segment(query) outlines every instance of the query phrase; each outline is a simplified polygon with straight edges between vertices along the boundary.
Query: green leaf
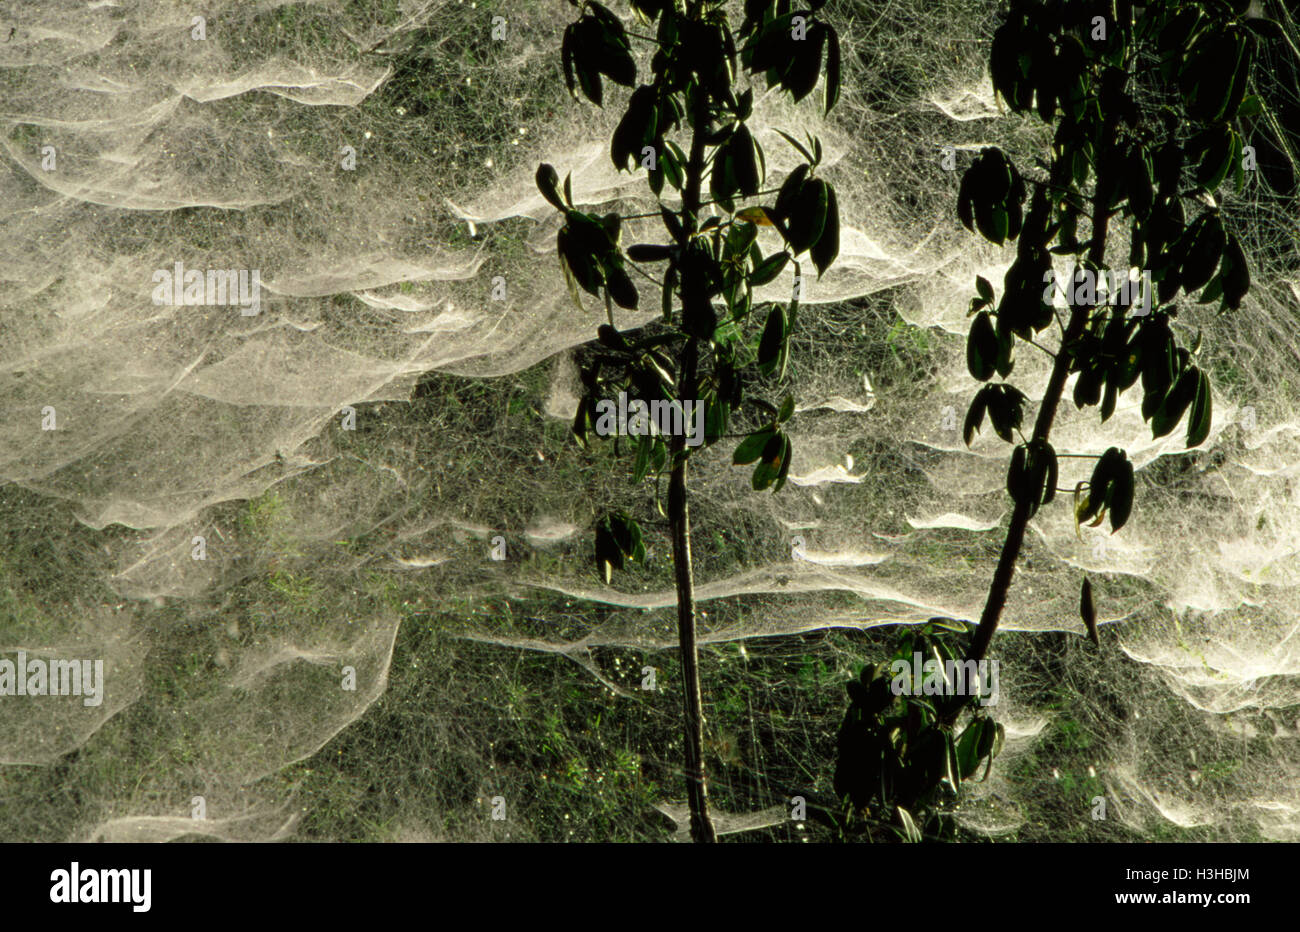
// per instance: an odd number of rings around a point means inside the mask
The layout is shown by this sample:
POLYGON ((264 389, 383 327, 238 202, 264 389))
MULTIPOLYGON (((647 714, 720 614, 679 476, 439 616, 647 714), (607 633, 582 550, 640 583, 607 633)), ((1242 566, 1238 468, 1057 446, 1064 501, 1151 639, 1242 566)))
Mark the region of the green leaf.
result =
POLYGON ((1052 445, 1045 441, 1031 441, 1030 452, 1033 473, 1038 491, 1038 503, 1049 504, 1054 500, 1058 478, 1058 460, 1052 445))
POLYGON ((984 729, 994 727, 989 719, 982 717, 978 717, 971 720, 962 733, 957 743, 957 749, 958 769, 963 780, 974 775, 978 769, 981 759, 978 752, 981 741, 981 736, 984 729))
POLYGON ((776 367, 779 361, 786 334, 786 317, 783 305, 775 304, 770 310, 759 345, 757 360, 763 374, 770 374, 776 367))
POLYGON ((837 32, 833 27, 827 26, 827 50, 825 92, 825 114, 828 115, 839 99, 841 80, 841 51, 837 32))
POLYGON ((788 134, 781 130, 777 129, 776 132, 780 135, 805 158, 808 163, 815 163, 814 155, 804 146, 788 134))
POLYGON ((751 487, 756 491, 761 491, 771 486, 778 476, 780 467, 772 462, 764 461, 755 466, 751 479, 751 487))
POLYGON ((1250 288, 1251 280, 1244 252, 1237 237, 1233 234, 1228 236, 1222 259, 1221 268, 1224 306, 1233 309, 1239 308, 1242 300, 1250 288))
POLYGON ((792 92, 794 99, 797 103, 813 91, 820 75, 823 50, 826 39, 825 26, 818 22, 809 26, 804 40, 792 43, 793 58, 783 80, 783 85, 792 92))
POLYGON ((970 406, 963 425, 963 435, 966 446, 970 445, 976 433, 982 425, 987 407, 988 392, 991 386, 986 386, 977 393, 970 406))
POLYGON ((901 827, 901 834, 905 842, 912 843, 919 843, 923 841, 923 836, 911 814, 901 806, 896 806, 897 817, 901 827))
POLYGON ((650 464, 650 455, 654 445, 654 437, 647 434, 638 438, 637 451, 633 471, 632 482, 636 484, 642 482, 648 472, 650 464))
POLYGON ((994 391, 990 396, 988 403, 989 416, 995 431, 1005 442, 1013 442, 1012 431, 1020 428, 1022 424, 1024 396, 1019 390, 1005 383, 1001 383, 991 387, 994 391))
POLYGON ((606 287, 610 296, 618 306, 627 309, 636 309, 639 302, 639 294, 635 286, 626 272, 620 265, 611 265, 607 267, 606 280, 606 287))
POLYGON ((987 720, 985 728, 981 731, 977 748, 977 754, 980 759, 993 758, 999 749, 998 735, 1002 725, 996 725, 991 720, 987 720))
POLYGON ((820 183, 825 187, 827 196, 827 209, 823 228, 817 240, 810 249, 810 255, 818 272, 819 278, 838 256, 840 241, 840 224, 838 206, 835 192, 832 186, 824 181, 820 183))
POLYGON ((566 276, 570 276, 586 291, 594 296, 599 296, 599 289, 605 282, 599 264, 591 253, 575 245, 572 238, 572 231, 566 226, 557 233, 557 253, 563 270, 566 276))
POLYGON ((1135 477, 1133 464, 1125 455, 1114 467, 1105 499, 1108 509, 1110 523, 1113 534, 1123 527, 1131 514, 1135 490, 1135 477))
POLYGON ((1080 615, 1089 637, 1098 648, 1100 644, 1096 623, 1096 611, 1093 601, 1091 585, 1089 579, 1085 576, 1082 582, 1080 600, 1080 615))
POLYGON ((742 123, 737 129, 726 146, 728 162, 732 168, 739 191, 747 198, 758 194, 760 181, 755 155, 755 144, 748 128, 742 123))
POLYGON ((974 232, 974 223, 973 208, 974 198, 973 165, 964 172, 959 186, 958 199, 958 216, 960 221, 969 231, 974 232))
POLYGON ((798 202, 794 204, 790 218, 788 240, 793 251, 797 255, 813 246, 822 234, 828 216, 829 187, 822 179, 814 178, 805 182, 802 186, 798 202))
POLYGON ((622 351, 629 351, 630 347, 623 335, 614 327, 609 324, 601 324, 597 329, 597 338, 601 344, 615 350, 622 351))
POLYGON ((624 555, 613 534, 607 519, 596 526, 595 557, 597 569, 608 586, 612 580, 612 573, 614 569, 622 569, 624 565, 624 555))
POLYGON ((787 395, 783 401, 776 418, 778 423, 783 423, 789 420, 795 410, 795 401, 793 395, 787 395))
POLYGON ((1196 367, 1190 367, 1181 374, 1174 386, 1161 402, 1152 418, 1153 439, 1157 439, 1170 433, 1177 425, 1195 397, 1198 380, 1196 367))
POLYGON ((988 280, 981 276, 977 276, 976 285, 977 292, 981 299, 990 304, 994 302, 994 291, 992 286, 988 280))
POLYGON ((772 213, 776 219, 782 222, 787 222, 794 212, 801 198, 801 190, 810 168, 806 163, 802 163, 792 170, 783 182, 778 194, 772 213))
POLYGON ((670 246, 655 244, 636 244, 627 248, 626 253, 628 257, 634 261, 644 263, 662 261, 670 258, 674 249, 670 246))
POLYGON ((792 47, 791 24, 796 13, 787 13, 770 21, 746 47, 742 56, 751 72, 762 73, 789 66, 793 50, 792 47))
POLYGON ((1202 371, 1194 367, 1191 371, 1196 372, 1196 385, 1188 421, 1186 442, 1189 448, 1199 446, 1208 437, 1212 416, 1212 397, 1208 376, 1202 371))
POLYGON ((773 489, 774 493, 780 490, 786 482, 792 457, 792 444, 788 435, 783 434, 783 450, 780 457, 779 466, 773 489))
POLYGON ((1225 124, 1217 129, 1208 146, 1197 170, 1196 182, 1199 187, 1211 192, 1216 191, 1226 178, 1232 166, 1232 159, 1236 134, 1225 124))
POLYGON ((582 447, 587 448, 587 435, 591 423, 590 416, 594 409, 594 400, 589 404, 588 399, 584 398, 579 403, 571 428, 572 433, 582 447))
POLYGON ((765 446, 776 432, 769 428, 749 434, 737 447, 733 455, 733 465, 748 465, 758 460, 765 446))
POLYGON ((547 201, 559 209, 564 210, 566 206, 560 197, 558 189, 559 181, 558 173, 554 167, 547 163, 542 163, 537 170, 535 178, 537 186, 547 201))
POLYGON ((774 254, 757 265, 751 275, 750 282, 751 286, 756 288, 767 284, 774 280, 781 272, 789 260, 789 254, 782 251, 774 254))
POLYGON ((603 107, 603 82, 597 69, 593 66, 588 66, 584 60, 579 60, 576 64, 577 73, 579 85, 584 95, 599 107, 603 107))
POLYGON ((1104 370, 1097 368, 1088 368, 1081 372, 1077 378, 1073 392, 1073 398, 1076 408, 1095 405, 1100 401, 1103 381, 1105 374, 1104 370))
POLYGON ((763 446, 763 451, 759 458, 773 469, 780 469, 784 460, 785 450, 785 434, 778 430, 767 439, 763 446))
POLYGON ((1263 106, 1261 99, 1256 95, 1252 94, 1245 97, 1241 105, 1238 109, 1236 115, 1238 119, 1250 118, 1257 116, 1262 112, 1263 106))
POLYGON ((967 349, 967 363, 970 374, 978 381, 987 382, 993 375, 998 354, 998 339, 993 327, 990 315, 982 310, 974 319, 968 336, 967 349))
POLYGON ((660 209, 661 216, 664 221, 666 228, 674 240, 680 243, 685 240, 685 232, 681 222, 677 215, 661 204, 660 209))
POLYGON ((1182 288, 1189 294, 1199 289, 1209 281, 1219 264, 1226 242, 1226 233, 1220 216, 1217 211, 1207 213, 1197 220, 1189 230, 1189 242, 1188 251, 1181 265, 1182 288))
POLYGON ((1007 475, 1006 484, 1007 491, 1017 504, 1028 503, 1035 505, 1035 492, 1032 486, 1031 477, 1027 468, 1027 452, 1024 444, 1019 444, 1014 448, 1007 475))

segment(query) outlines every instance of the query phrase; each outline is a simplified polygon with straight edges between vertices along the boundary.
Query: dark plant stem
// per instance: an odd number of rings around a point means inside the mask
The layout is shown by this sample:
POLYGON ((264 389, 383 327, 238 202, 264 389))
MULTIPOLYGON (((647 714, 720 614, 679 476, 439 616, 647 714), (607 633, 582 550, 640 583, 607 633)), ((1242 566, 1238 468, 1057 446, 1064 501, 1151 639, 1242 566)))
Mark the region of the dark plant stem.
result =
MULTIPOLYGON (((668 499, 678 610, 678 635, 683 677, 685 772, 693 841, 708 843, 718 839, 708 811, 707 784, 703 763, 703 728, 702 695, 698 662, 689 505, 687 495, 688 454, 684 435, 674 435, 670 447, 672 462, 668 499)), ((683 225, 686 238, 697 230, 705 152, 704 134, 707 122, 707 95, 702 89, 695 97, 692 142, 686 173, 686 185, 683 195, 683 225)), ((697 392, 699 349, 698 340, 691 336, 685 348, 680 381, 682 399, 693 399, 697 392)))

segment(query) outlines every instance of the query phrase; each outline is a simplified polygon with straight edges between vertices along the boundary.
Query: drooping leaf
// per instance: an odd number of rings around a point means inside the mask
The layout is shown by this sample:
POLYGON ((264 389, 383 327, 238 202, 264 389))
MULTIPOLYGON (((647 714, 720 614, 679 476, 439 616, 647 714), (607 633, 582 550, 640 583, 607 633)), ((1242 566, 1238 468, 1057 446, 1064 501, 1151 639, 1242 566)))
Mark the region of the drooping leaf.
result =
POLYGON ((1116 464, 1111 475, 1111 482, 1106 495, 1109 518, 1113 534, 1121 529, 1126 523, 1131 514, 1135 490, 1135 479, 1133 463, 1125 457, 1116 464))
POLYGON ((824 181, 818 178, 808 179, 801 187, 799 199, 792 207, 789 223, 789 244, 796 255, 812 247, 821 235, 828 215, 829 187, 824 181))
POLYGON ((826 189, 827 207, 823 228, 817 240, 810 249, 810 255, 817 270, 819 278, 838 256, 840 243, 840 226, 838 206, 834 188, 826 182, 821 182, 826 189))
POLYGON ((986 382, 993 376, 998 353, 998 339, 988 313, 982 311, 975 317, 968 335, 967 348, 967 363, 970 374, 978 381, 986 382))
POLYGON ((760 341, 757 359, 761 371, 765 374, 770 374, 776 367, 780 359, 786 331, 786 320, 784 306, 775 303, 770 310, 760 341))
POLYGON ((639 302, 639 294, 630 277, 621 265, 611 265, 608 269, 606 275, 606 287, 610 296, 618 306, 627 309, 636 309, 639 302))
POLYGON ((764 448, 775 432, 770 429, 764 429, 751 434, 740 443, 733 454, 733 465, 748 465, 758 460, 764 448))
POLYGON ((841 55, 838 35, 834 27, 827 26, 827 53, 825 83, 825 113, 828 115, 839 99, 841 79, 841 55))
POLYGON ((1157 439, 1173 431, 1195 398, 1198 381, 1196 367, 1190 367, 1181 374, 1173 387, 1159 404, 1152 417, 1152 425, 1153 439, 1157 439))
POLYGON ((539 190, 549 203, 563 211, 566 207, 560 196, 558 188, 559 184, 559 178, 558 173, 554 167, 548 163, 542 163, 537 169, 535 181, 539 190))
POLYGON ((801 163, 787 175, 780 189, 773 209, 776 219, 783 222, 788 222, 801 198, 801 190, 804 182, 809 172, 809 166, 805 163, 801 163))
POLYGON ((1196 385, 1188 419, 1186 444, 1190 448, 1198 446, 1208 437, 1212 418, 1212 396, 1208 377, 1203 371, 1194 368, 1196 375, 1196 385))
POLYGON ((1238 238, 1234 234, 1228 236, 1220 267, 1222 278, 1223 301, 1226 308, 1239 309, 1242 300, 1250 287, 1251 281, 1245 255, 1238 238))
POLYGON ((751 276, 750 282, 753 287, 760 287, 773 281, 781 272, 790 259, 788 253, 782 251, 773 254, 756 266, 751 276))
POLYGON ((991 386, 986 386, 977 393, 968 410, 963 427, 963 438, 968 447, 971 443, 975 434, 982 426, 987 406, 986 390, 991 386))
POLYGON ((1101 646, 1096 624, 1096 612, 1093 600, 1090 580, 1085 576, 1081 587, 1080 608, 1080 613, 1089 637, 1097 647, 1101 646))

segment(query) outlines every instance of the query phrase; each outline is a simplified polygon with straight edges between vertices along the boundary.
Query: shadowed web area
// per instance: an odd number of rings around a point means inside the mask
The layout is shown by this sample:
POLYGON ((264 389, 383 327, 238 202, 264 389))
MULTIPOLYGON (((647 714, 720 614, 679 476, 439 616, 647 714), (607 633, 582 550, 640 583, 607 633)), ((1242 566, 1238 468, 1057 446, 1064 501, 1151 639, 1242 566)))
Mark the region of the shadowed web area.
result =
MULTIPOLYGON (((0 696, 0 837, 9 840, 667 840, 682 820, 680 697, 669 537, 649 482, 633 487, 627 447, 578 448, 567 432, 580 390, 574 360, 606 312, 589 298, 575 308, 554 253, 559 219, 532 182, 542 160, 569 174, 579 204, 632 214, 654 209, 643 176, 614 170, 607 147, 626 95, 611 90, 604 111, 567 97, 557 54, 570 6, 535 2, 208 2, 201 22, 173 2, 41 2, 3 6, 0 15, 0 334, 0 656, 103 659, 104 698, 0 696), (645 527, 650 558, 605 585, 592 568, 591 525, 606 507, 628 510, 645 527), (158 274, 183 269, 257 272, 261 304, 157 302, 158 274)), ((968 234, 954 214, 961 172, 983 145, 999 145, 1022 167, 1047 154, 1051 129, 1004 112, 993 97, 985 62, 998 9, 988 0, 841 2, 826 6, 844 41, 845 89, 833 116, 757 86, 754 124, 772 186, 800 160, 775 131, 820 136, 844 225, 839 259, 822 279, 807 279, 789 378, 798 399, 789 485, 777 495, 754 493, 725 441, 694 458, 692 485, 709 769, 721 827, 741 837, 811 837, 784 817, 793 787, 828 792, 845 680, 884 655, 885 626, 979 614, 1009 513, 1006 445, 987 429, 967 448, 960 426, 977 385, 965 370, 966 313, 978 274, 1000 286, 1015 253, 968 234)), ((1300 840, 1300 280, 1293 122, 1257 143, 1268 157, 1222 205, 1250 256, 1254 287, 1234 315, 1184 301, 1177 326, 1185 344, 1200 330, 1215 403, 1210 439, 1188 452, 1181 429, 1154 442, 1130 392, 1107 423, 1065 401, 1051 439, 1061 454, 1124 447, 1139 469, 1134 514, 1122 531, 1076 527, 1067 499, 1038 512, 995 644, 1008 746, 958 816, 973 838, 1300 840), (1077 592, 1086 571, 1097 595, 1103 650, 1081 638, 1077 592), (1111 801, 1105 823, 1088 815, 1096 795, 1111 801)), ((1277 114, 1296 116, 1297 86, 1280 45, 1261 62, 1256 91, 1277 114)), ((1051 360, 1021 347, 1014 381, 1031 399, 1041 396, 1051 360)), ((642 279, 643 314, 617 311, 622 330, 654 319, 659 301, 642 279)), ((659 222, 631 220, 622 241, 658 241, 659 222)), ((1062 459, 1060 487, 1088 478, 1089 460, 1062 459)), ((788 300, 789 270, 758 295, 788 300)))

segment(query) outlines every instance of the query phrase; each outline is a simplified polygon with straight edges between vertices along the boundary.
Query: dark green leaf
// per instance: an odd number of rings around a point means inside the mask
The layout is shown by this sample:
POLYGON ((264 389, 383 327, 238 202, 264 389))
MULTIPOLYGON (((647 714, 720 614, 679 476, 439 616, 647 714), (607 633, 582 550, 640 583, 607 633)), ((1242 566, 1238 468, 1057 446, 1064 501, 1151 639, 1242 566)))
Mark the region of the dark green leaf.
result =
POLYGON ((1099 636, 1096 625, 1096 613, 1092 595, 1090 580, 1085 576, 1081 587, 1080 608, 1080 613, 1089 637, 1096 646, 1100 646, 1099 636))
POLYGON ((838 256, 840 240, 840 226, 838 206, 834 188, 826 182, 820 182, 826 188, 827 200, 827 208, 823 228, 817 240, 810 249, 810 255, 818 272, 819 278, 838 256))
POLYGON ((673 251, 672 247, 656 244, 636 244, 627 248, 626 253, 629 258, 637 262, 651 262, 662 261, 671 257, 673 251))
POLYGON ((785 483, 789 472, 792 455, 792 444, 788 435, 783 435, 784 445, 783 451, 780 458, 779 467, 773 488, 774 493, 779 491, 785 483))
POLYGON ((755 156, 755 144, 748 128, 741 123, 727 145, 727 156, 733 171, 740 193, 747 197, 755 196, 759 189, 759 176, 755 156))
POLYGON ((963 427, 963 438, 968 447, 971 443, 975 434, 982 426, 987 406, 987 392, 992 386, 986 386, 977 393, 968 410, 963 427))
POLYGON ((1187 446, 1190 448, 1198 446, 1208 437, 1212 416, 1212 399, 1209 380, 1203 371, 1193 368, 1196 375, 1196 386, 1188 420, 1187 433, 1187 446))
POLYGON ((840 94, 841 68, 840 46, 837 32, 833 27, 827 26, 827 50, 825 94, 825 113, 828 115, 837 102, 840 94))
POLYGON ((1197 185, 1211 192, 1215 192, 1227 176, 1232 166, 1232 158, 1234 150, 1235 134, 1227 125, 1216 128, 1197 170, 1196 179, 1197 185))
POLYGON ((817 242, 824 228, 828 212, 829 186, 821 179, 813 178, 803 184, 798 202, 793 205, 789 223, 789 242, 793 251, 796 255, 808 249, 817 242))
POLYGON ((1189 293, 1196 291, 1209 281, 1218 265, 1226 244, 1226 235, 1222 220, 1216 211, 1204 215, 1189 229, 1190 239, 1187 253, 1181 265, 1182 288, 1189 293))
POLYGON ((1234 309, 1239 308, 1242 300, 1249 289, 1251 281, 1245 255, 1239 240, 1234 234, 1228 237, 1222 259, 1221 272, 1223 279, 1223 300, 1226 307, 1234 309))
POLYGON ((778 364, 786 334, 786 320, 784 307, 778 304, 772 306, 760 341, 757 360, 763 374, 770 374, 778 364))
POLYGON ((769 283, 777 277, 789 261, 788 253, 781 251, 770 256, 755 267, 750 279, 752 287, 760 287, 769 283))
POLYGON ((1183 372, 1173 387, 1157 408, 1152 418, 1153 439, 1157 439, 1170 433, 1177 425, 1195 397, 1198 381, 1196 368, 1192 367, 1183 372))
POLYGON ((783 131, 778 129, 776 131, 810 163, 814 163, 817 161, 814 156, 805 146, 783 131))
POLYGON ((782 82, 786 88, 791 91, 796 102, 807 96, 815 87, 821 71, 822 55, 826 37, 824 24, 816 23, 809 26, 804 40, 791 43, 792 60, 782 82))
POLYGON ((751 434, 738 445, 733 456, 733 465, 747 465, 758 460, 765 446, 774 433, 772 429, 765 429, 751 434))
POLYGON ((989 416, 995 431, 1004 442, 1013 442, 1012 431, 1020 428, 1022 424, 1024 396, 1019 390, 1005 383, 1001 383, 991 387, 996 390, 989 396, 988 407, 989 416))
POLYGON ((809 165, 802 163, 788 174, 780 189, 772 212, 778 220, 784 222, 789 220, 801 198, 801 189, 809 171, 809 165))
POLYGON ((987 312, 979 312, 973 322, 968 336, 967 349, 967 358, 968 370, 973 377, 979 381, 988 381, 994 373, 998 350, 998 339, 993 327, 990 316, 987 312))
POLYGON ((1112 533, 1116 532, 1124 526, 1131 514, 1135 490, 1135 479, 1133 463, 1125 457, 1115 466, 1106 496, 1112 533))
POLYGON ((537 170, 535 179, 537 186, 547 201, 559 209, 564 210, 566 206, 560 197, 558 189, 559 177, 555 168, 547 163, 542 163, 537 170))
POLYGON ((610 296, 618 306, 627 309, 636 309, 639 302, 639 295, 637 289, 624 269, 619 265, 612 265, 607 268, 606 287, 610 296))

